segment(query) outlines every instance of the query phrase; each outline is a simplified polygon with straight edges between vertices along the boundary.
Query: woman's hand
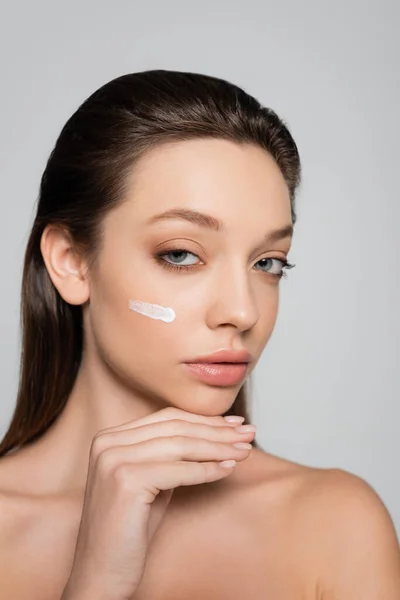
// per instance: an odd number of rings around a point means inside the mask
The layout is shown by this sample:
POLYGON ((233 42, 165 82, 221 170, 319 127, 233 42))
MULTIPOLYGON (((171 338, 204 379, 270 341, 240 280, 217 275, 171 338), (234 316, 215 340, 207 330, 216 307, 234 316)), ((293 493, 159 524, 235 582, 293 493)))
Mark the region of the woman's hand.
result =
POLYGON ((241 423, 228 423, 222 416, 210 417, 193 414, 171 406, 143 418, 115 427, 100 431, 94 438, 91 445, 85 495, 72 570, 62 598, 66 600, 78 600, 85 598, 129 600, 137 589, 142 579, 149 545, 163 518, 175 488, 181 486, 189 486, 223 479, 233 472, 233 467, 220 466, 220 461, 232 459, 242 461, 249 456, 251 449, 239 449, 232 445, 236 442, 251 442, 255 433, 239 433, 234 429, 241 423))

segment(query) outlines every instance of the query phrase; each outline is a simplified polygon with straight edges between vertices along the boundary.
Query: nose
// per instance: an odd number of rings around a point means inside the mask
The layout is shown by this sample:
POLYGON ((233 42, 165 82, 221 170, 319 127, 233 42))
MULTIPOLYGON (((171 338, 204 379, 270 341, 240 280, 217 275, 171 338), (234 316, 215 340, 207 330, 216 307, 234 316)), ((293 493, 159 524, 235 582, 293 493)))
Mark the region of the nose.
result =
POLYGON ((252 274, 248 273, 241 266, 235 269, 231 268, 223 274, 218 274, 217 278, 211 283, 212 289, 209 295, 210 300, 207 310, 207 326, 214 329, 222 325, 231 325, 241 331, 245 331, 251 329, 257 322, 259 318, 259 312, 254 291, 251 280, 252 274))

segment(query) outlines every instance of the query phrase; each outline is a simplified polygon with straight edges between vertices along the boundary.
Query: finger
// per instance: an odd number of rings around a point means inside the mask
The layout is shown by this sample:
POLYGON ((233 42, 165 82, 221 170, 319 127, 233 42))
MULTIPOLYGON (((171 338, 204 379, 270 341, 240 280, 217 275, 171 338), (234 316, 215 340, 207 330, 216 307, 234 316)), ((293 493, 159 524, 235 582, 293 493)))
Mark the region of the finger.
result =
POLYGON ((228 475, 233 469, 235 465, 230 467, 222 466, 217 462, 201 462, 181 461, 171 462, 162 461, 154 462, 140 463, 133 465, 119 465, 117 477, 121 483, 124 490, 137 500, 139 499, 147 503, 152 503, 158 490, 170 490, 182 486, 190 486, 215 481, 228 475))
POLYGON ((101 433, 94 438, 92 443, 91 450, 92 461, 96 461, 102 452, 114 446, 133 445, 151 439, 157 439, 172 436, 182 436, 210 440, 208 441, 233 443, 245 438, 247 442, 255 434, 249 433, 245 436, 236 432, 235 429, 228 425, 224 427, 175 419, 175 420, 164 421, 127 429, 101 433))
POLYGON ((101 430, 99 433, 103 433, 123 430, 138 427, 152 423, 177 419, 181 419, 189 422, 198 423, 203 423, 213 425, 217 427, 224 426, 234 427, 241 424, 239 423, 230 423, 221 416, 206 416, 186 411, 173 407, 168 407, 168 408, 160 410, 135 420, 130 421, 119 425, 101 430))
POLYGON ((204 439, 197 439, 178 435, 174 436, 151 439, 130 445, 110 447, 100 455, 101 468, 109 473, 117 469, 121 465, 166 461, 170 463, 178 461, 197 461, 195 462, 234 460, 246 460, 252 448, 238 449, 230 443, 211 441, 204 439))

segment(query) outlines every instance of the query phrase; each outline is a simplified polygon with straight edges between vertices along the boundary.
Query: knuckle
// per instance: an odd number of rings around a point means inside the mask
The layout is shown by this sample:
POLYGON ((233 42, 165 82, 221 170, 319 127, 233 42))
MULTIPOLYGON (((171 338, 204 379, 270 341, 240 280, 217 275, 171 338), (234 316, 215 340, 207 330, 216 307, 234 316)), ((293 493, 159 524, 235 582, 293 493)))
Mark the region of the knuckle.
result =
POLYGON ((116 467, 115 462, 115 458, 113 448, 108 448, 99 453, 96 463, 97 469, 101 476, 105 478, 109 477, 116 467))
POLYGON ((128 464, 118 464, 112 471, 112 477, 120 491, 132 492, 137 490, 139 482, 137 470, 134 465, 128 464))
POLYGON ((203 473, 203 477, 206 481, 209 477, 213 477, 219 470, 218 466, 216 462, 209 462, 207 463, 199 463, 202 465, 203 473))
POLYGON ((97 433, 92 440, 90 451, 90 455, 94 461, 96 463, 100 455, 105 449, 106 448, 105 441, 105 437, 102 433, 97 433))
POLYGON ((112 476, 115 481, 120 484, 125 485, 127 480, 128 478, 129 480, 129 465, 123 463, 115 466, 112 470, 112 476))

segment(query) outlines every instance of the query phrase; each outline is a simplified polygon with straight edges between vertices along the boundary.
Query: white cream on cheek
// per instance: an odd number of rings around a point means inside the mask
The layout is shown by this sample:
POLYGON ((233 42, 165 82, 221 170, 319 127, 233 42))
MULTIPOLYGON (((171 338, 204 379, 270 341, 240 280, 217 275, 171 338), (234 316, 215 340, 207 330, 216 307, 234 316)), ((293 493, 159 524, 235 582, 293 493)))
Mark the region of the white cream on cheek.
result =
POLYGON ((173 309, 160 306, 160 305, 134 300, 129 300, 129 309, 137 312, 141 314, 154 319, 161 320, 167 323, 174 321, 176 315, 173 309))

